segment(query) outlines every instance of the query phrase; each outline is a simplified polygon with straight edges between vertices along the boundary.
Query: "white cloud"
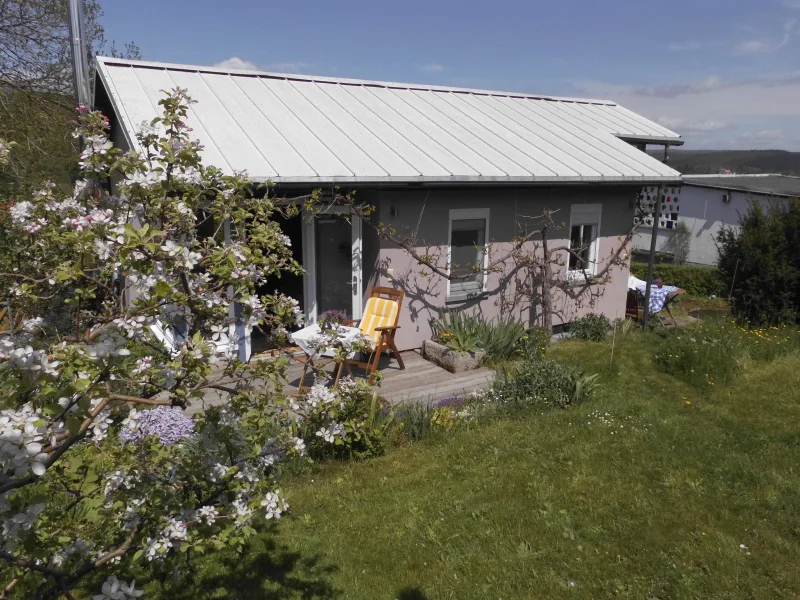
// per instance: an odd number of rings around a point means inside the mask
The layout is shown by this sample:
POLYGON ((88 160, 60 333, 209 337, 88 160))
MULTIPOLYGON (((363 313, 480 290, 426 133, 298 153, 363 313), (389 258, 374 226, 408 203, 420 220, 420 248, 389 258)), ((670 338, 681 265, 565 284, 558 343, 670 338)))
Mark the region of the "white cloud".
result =
POLYGON ((800 32, 800 19, 796 18, 791 18, 784 23, 784 34, 782 39, 776 48, 781 48, 789 43, 790 40, 800 32))
POLYGON ((775 142, 784 140, 786 136, 783 130, 775 129, 769 130, 760 130, 742 133, 740 137, 745 140, 749 140, 759 142, 775 142))
POLYGON ((213 67, 222 69, 245 70, 259 70, 259 68, 256 64, 234 56, 212 65, 213 67))
POLYGON ((436 63, 428 63, 419 67, 419 70, 428 73, 436 73, 444 71, 446 69, 443 65, 436 63))
POLYGON ((679 82, 648 86, 625 85, 594 81, 576 82, 576 95, 595 98, 608 98, 649 118, 656 119, 667 127, 685 135, 689 141, 704 138, 715 140, 716 148, 749 141, 739 136, 748 131, 782 129, 785 133, 784 139, 775 139, 775 145, 789 149, 800 149, 800 79, 800 70, 775 76, 761 77, 735 81, 713 75, 699 81, 679 82))
POLYGON ((687 121, 687 119, 679 117, 659 117, 654 120, 667 128, 683 133, 698 132, 707 132, 720 131, 732 127, 729 123, 723 121, 715 120, 687 121))
POLYGON ((276 62, 261 66, 249 61, 234 56, 213 65, 213 67, 224 69, 253 70, 260 71, 268 71, 284 73, 307 73, 315 66, 306 62, 276 62))
POLYGON ((745 42, 739 45, 738 48, 739 52, 746 54, 753 54, 763 52, 767 50, 767 45, 763 42, 756 40, 750 40, 752 41, 745 42))

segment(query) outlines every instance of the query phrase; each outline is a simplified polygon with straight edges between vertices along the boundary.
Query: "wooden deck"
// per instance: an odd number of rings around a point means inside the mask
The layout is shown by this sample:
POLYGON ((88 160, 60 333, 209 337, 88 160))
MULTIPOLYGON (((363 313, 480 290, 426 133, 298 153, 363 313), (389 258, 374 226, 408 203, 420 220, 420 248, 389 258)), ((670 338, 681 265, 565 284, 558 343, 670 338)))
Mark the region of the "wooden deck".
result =
MULTIPOLYGON (((494 371, 484 368, 453 374, 422 358, 419 352, 414 350, 401 353, 406 368, 401 370, 396 360, 383 357, 378 365, 383 377, 377 388, 380 395, 394 405, 404 402, 421 402, 430 403, 450 396, 463 395, 488 387, 494 379, 494 371)), ((187 415, 202 411, 205 407, 222 404, 228 396, 214 390, 208 390, 202 401, 193 403, 187 410, 187 415)), ((288 383, 285 388, 286 393, 295 394, 303 368, 298 362, 290 366, 288 373, 288 383)), ((359 370, 354 370, 354 377, 364 377, 365 373, 359 370)), ((326 372, 333 373, 334 367, 332 363, 326 372)), ((306 384, 310 384, 312 379, 309 374, 306 384)))
MULTIPOLYGON (((408 401, 432 402, 444 398, 456 395, 463 395, 488 387, 493 380, 494 372, 485 368, 454 374, 424 359, 417 350, 401 352, 402 358, 406 368, 401 370, 396 360, 384 356, 379 364, 379 369, 384 377, 378 386, 379 394, 393 404, 408 401)), ((302 369, 298 364, 289 369, 289 380, 292 388, 296 388, 302 369)), ((364 371, 356 370, 354 376, 365 377, 364 371)), ((332 366, 328 371, 333 372, 332 366)))

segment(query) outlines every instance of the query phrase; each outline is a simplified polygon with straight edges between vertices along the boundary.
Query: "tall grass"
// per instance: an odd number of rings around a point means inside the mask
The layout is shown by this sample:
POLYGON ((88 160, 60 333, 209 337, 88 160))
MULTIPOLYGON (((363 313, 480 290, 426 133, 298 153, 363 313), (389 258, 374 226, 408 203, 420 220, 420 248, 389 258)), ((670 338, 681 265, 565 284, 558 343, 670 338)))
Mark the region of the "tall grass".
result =
POLYGON ((730 320, 719 320, 672 332, 668 334, 655 358, 665 371, 678 377, 696 387, 710 389, 717 385, 726 385, 735 380, 747 360, 771 361, 783 356, 800 353, 800 330, 790 326, 754 328, 750 329, 738 326, 730 320))

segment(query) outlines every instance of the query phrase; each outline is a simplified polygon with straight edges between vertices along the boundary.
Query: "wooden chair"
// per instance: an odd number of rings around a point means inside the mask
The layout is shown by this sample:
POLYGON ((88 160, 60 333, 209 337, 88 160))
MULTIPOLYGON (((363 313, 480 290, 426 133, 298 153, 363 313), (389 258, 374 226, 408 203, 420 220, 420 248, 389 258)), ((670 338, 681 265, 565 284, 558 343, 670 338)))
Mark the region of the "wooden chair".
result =
POLYGON ((370 296, 365 306, 363 315, 360 321, 350 321, 350 326, 358 326, 363 334, 372 340, 374 348, 367 362, 352 359, 348 361, 348 366, 356 366, 367 371, 369 383, 373 382, 381 354, 385 351, 390 351, 397 360, 401 369, 406 369, 395 343, 395 335, 399 326, 397 325, 404 295, 404 291, 383 287, 373 287, 370 291, 370 296))

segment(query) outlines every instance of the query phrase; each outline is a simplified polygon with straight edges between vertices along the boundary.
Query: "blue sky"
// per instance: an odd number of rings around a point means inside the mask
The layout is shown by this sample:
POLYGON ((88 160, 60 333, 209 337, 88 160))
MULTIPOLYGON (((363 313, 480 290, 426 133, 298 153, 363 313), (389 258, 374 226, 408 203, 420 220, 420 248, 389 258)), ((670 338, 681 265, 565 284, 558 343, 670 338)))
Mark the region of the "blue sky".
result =
POLYGON ((291 2, 184 0, 105 1, 103 22, 108 40, 137 42, 146 60, 203 65, 225 65, 279 71, 612 99, 685 135, 687 148, 776 148, 800 150, 800 0, 630 0, 533 2, 502 0, 487 2, 449 1, 364 2, 348 0, 291 2))

